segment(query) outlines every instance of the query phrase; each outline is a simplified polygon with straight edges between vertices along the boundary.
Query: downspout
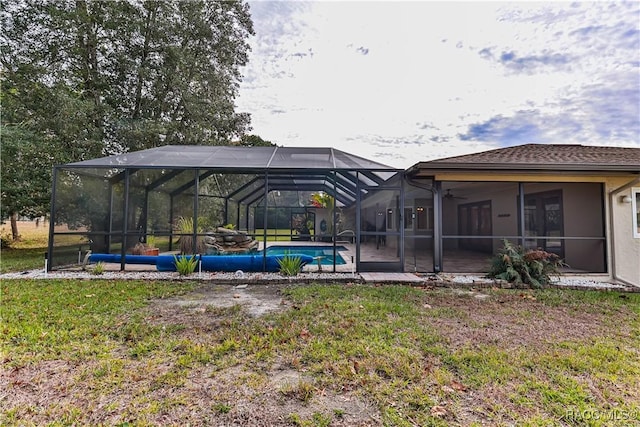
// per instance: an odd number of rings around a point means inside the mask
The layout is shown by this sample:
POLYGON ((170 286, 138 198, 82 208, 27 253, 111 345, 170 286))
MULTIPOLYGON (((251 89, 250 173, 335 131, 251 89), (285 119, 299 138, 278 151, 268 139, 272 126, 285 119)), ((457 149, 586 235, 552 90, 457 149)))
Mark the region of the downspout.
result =
POLYGON ((609 192, 609 220, 610 240, 611 248, 610 252, 611 256, 611 269, 612 279, 618 282, 620 282, 626 285, 635 287, 638 286, 618 277, 616 272, 615 247, 615 238, 613 214, 614 198, 617 194, 636 185, 640 184, 640 177, 639 177, 609 192))

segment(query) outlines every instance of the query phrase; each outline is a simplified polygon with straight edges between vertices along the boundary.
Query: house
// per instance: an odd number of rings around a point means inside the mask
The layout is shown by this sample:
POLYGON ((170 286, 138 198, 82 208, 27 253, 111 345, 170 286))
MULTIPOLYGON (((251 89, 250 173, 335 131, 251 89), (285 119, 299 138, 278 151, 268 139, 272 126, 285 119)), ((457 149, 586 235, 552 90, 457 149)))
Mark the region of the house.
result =
POLYGON ((260 242, 262 248, 289 244, 293 251, 301 238, 293 225, 303 222, 309 231, 303 233, 306 243, 324 247, 333 271, 487 272, 491 258, 507 239, 528 248, 540 248, 558 255, 569 265, 565 272, 595 275, 640 287, 640 148, 531 144, 418 163, 407 170, 397 169, 331 148, 275 147, 168 146, 56 166, 54 171, 48 268, 63 268, 74 263, 83 247, 97 253, 120 254, 121 269, 127 269, 125 256, 136 243, 154 235, 161 244, 161 251, 174 252, 176 239, 186 236, 203 239, 219 226, 229 224, 260 242), (319 192, 330 196, 333 202, 321 208, 309 204, 309 195, 319 192), (180 231, 176 224, 180 218, 191 219, 192 229, 180 231))
MULTIPOLYGON (((640 287, 640 148, 568 145, 528 144, 466 155, 418 163, 405 172, 409 182, 420 182, 434 189, 435 205, 440 207, 440 215, 434 210, 434 222, 440 226, 434 228, 434 270, 453 271, 447 264, 447 252, 467 257, 470 263, 478 253, 494 254, 504 237, 530 248, 539 248, 558 254, 569 266, 568 272, 603 274, 616 281, 640 287)), ((409 197, 404 206, 411 208, 412 201, 409 197)), ((414 204, 413 215, 419 208, 414 204)))

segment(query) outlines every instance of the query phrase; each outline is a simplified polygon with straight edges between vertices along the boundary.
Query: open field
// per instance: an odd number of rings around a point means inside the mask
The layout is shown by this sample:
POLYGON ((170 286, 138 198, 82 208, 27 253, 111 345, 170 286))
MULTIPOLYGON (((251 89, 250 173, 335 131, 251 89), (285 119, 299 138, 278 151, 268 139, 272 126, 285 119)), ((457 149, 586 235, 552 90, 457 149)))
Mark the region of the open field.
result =
POLYGON ((486 290, 481 292, 396 286, 250 286, 244 289, 212 284, 98 280, 2 281, 2 345, 5 352, 0 378, 0 425, 121 425, 408 426, 496 426, 505 425, 546 426, 625 426, 640 425, 640 295, 609 292, 551 290, 531 291, 486 290))
MULTIPOLYGON (((18 221, 18 230, 21 237, 19 241, 12 243, 11 248, 2 249, 0 256, 0 273, 12 271, 29 270, 43 267, 44 263, 44 254, 47 250, 49 222, 40 222, 37 227, 35 221, 18 221)), ((0 226, 0 234, 7 236, 11 236, 11 227, 9 221, 0 226)))

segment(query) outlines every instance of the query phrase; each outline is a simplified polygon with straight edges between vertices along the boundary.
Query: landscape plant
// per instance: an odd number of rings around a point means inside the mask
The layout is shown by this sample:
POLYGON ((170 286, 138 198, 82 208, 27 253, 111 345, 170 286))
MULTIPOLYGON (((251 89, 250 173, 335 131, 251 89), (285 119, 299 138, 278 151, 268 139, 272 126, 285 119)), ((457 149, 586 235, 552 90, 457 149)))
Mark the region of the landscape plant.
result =
POLYGON ((530 250, 526 250, 521 246, 512 244, 509 240, 503 239, 503 246, 492 260, 491 268, 487 276, 492 278, 501 279, 517 285, 529 285, 538 288, 545 286, 551 283, 551 276, 560 274, 559 268, 566 266, 562 259, 557 255, 540 249, 530 250))
POLYGON ((146 244, 148 248, 156 248, 156 239, 155 235, 147 235, 146 238, 146 244))
POLYGON ((91 274, 96 275, 101 275, 104 273, 105 269, 105 264, 101 261, 97 263, 96 263, 92 269, 91 272, 91 274))
POLYGON ((185 255, 177 256, 174 255, 174 263, 176 267, 176 271, 182 276, 186 276, 191 274, 195 271, 198 261, 198 257, 194 255, 188 256, 185 255))
POLYGON ((295 256, 290 254, 286 254, 277 260, 279 267, 279 271, 282 275, 289 276, 295 276, 299 274, 302 268, 302 260, 300 256, 295 256))
MULTIPOLYGON (((192 217, 180 217, 178 220, 176 225, 177 231, 181 235, 179 239, 181 253, 185 254, 204 253, 206 248, 203 239, 199 237, 197 238, 194 253, 194 240, 193 236, 194 228, 194 221, 192 217)), ((199 225, 197 233, 202 233, 202 229, 199 225)))

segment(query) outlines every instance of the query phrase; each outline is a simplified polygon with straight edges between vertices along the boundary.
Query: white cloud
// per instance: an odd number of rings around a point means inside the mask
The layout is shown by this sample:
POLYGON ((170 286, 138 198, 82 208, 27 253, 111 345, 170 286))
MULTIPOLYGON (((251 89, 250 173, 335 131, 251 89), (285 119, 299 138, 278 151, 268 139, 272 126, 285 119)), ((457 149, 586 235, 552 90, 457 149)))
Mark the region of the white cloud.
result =
POLYGON ((540 142, 640 145, 640 6, 636 3, 558 3, 328 2, 251 2, 256 34, 238 105, 240 111, 250 112, 255 133, 278 144, 288 146, 330 146, 403 168, 424 160, 519 143, 540 142))

